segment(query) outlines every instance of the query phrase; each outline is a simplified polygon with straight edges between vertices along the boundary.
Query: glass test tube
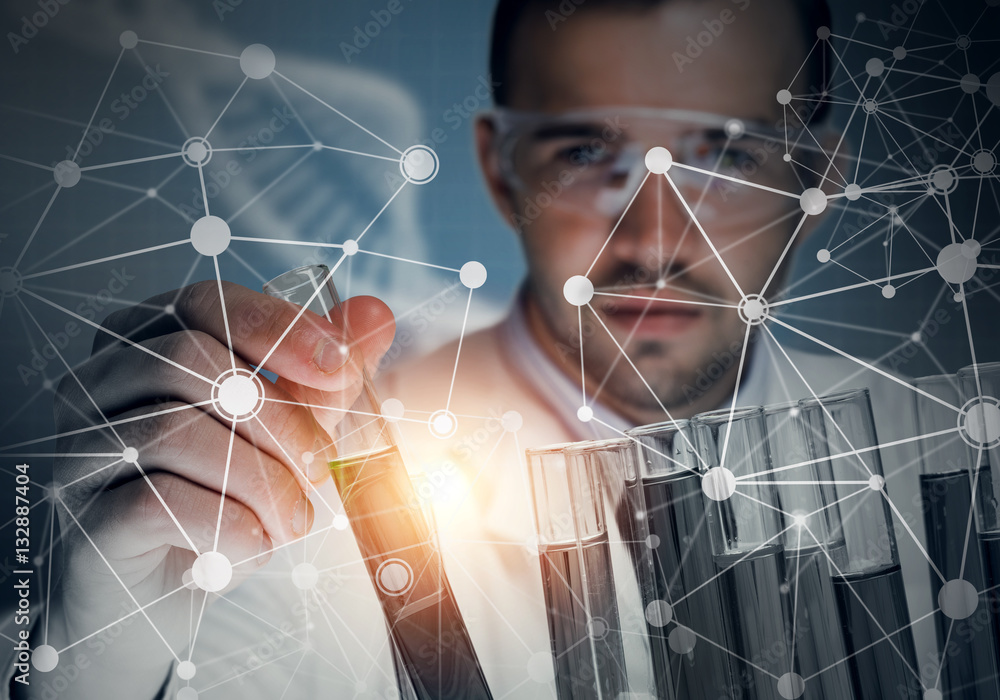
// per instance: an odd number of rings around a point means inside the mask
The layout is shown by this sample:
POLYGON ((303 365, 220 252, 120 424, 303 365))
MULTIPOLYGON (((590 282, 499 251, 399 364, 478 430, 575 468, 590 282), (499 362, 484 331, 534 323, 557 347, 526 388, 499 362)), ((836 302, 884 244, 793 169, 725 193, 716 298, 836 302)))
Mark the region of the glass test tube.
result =
MULTIPOLYGON (((444 572, 443 561, 398 448, 392 427, 380 416, 378 400, 367 372, 363 372, 361 394, 351 406, 330 406, 326 408, 344 412, 333 436, 337 456, 329 465, 346 514, 384 612, 397 662, 411 686, 403 688, 404 695, 423 700, 443 698, 457 700, 469 698, 490 699, 491 695, 463 619, 444 572)), ((297 324, 316 323, 315 313, 343 331, 346 347, 353 343, 329 269, 318 264, 291 270, 263 285, 265 293, 307 308, 297 324)))
POLYGON ((651 562, 639 572, 650 571, 653 583, 642 586, 644 608, 647 612, 647 630, 651 641, 656 675, 661 688, 672 678, 674 695, 679 698, 716 698, 725 696, 736 677, 731 657, 725 650, 727 642, 720 583, 717 577, 707 524, 707 512, 702 489, 702 478, 688 420, 678 420, 643 426, 625 432, 635 442, 638 459, 642 504, 637 511, 645 513, 650 546, 645 555, 651 562), (670 609, 669 619, 656 611, 670 609))
POLYGON ((975 364, 958 371, 963 404, 959 422, 963 439, 969 446, 972 473, 973 493, 985 580, 987 608, 990 612, 994 644, 1000 647, 1000 479, 992 478, 992 468, 1000 468, 1000 409, 997 404, 1000 397, 1000 362, 975 364))
POLYGON ((829 458, 836 483, 836 496, 840 502, 847 562, 833 567, 832 579, 848 654, 848 664, 855 696, 859 700, 874 700, 889 697, 922 697, 922 688, 917 671, 916 656, 889 504, 884 496, 884 476, 867 388, 799 401, 814 456, 829 458))
MULTIPOLYGON (((968 446, 959 434, 954 432, 957 416, 956 411, 914 391, 917 435, 927 435, 951 429, 951 433, 923 439, 919 442, 921 467, 920 488, 928 553, 941 575, 929 566, 932 600, 938 601, 943 582, 941 576, 946 580, 965 579, 981 592, 986 588, 976 524, 972 518, 971 457, 968 446)), ((944 698, 1000 699, 1000 685, 997 681, 997 654, 991 632, 964 620, 953 620, 939 611, 935 616, 938 646, 943 666, 940 676, 944 698)), ((914 385, 919 389, 941 399, 954 406, 960 406, 959 381, 956 375, 937 375, 915 379, 914 385)), ((988 602, 985 594, 981 594, 979 604, 985 608, 988 602)))
POLYGON ((762 479, 774 479, 781 510, 790 516, 793 527, 786 530, 784 540, 787 573, 792 611, 792 643, 800 674, 804 677, 805 698, 812 700, 850 700, 853 696, 849 672, 843 661, 847 656, 831 575, 831 561, 842 568, 846 562, 846 552, 830 462, 814 458, 798 402, 764 406, 764 415, 772 474, 762 479))
POLYGON ((539 538, 538 551, 546 603, 557 695, 560 700, 614 700, 629 692, 622 636, 603 499, 603 476, 594 462, 569 453, 575 445, 568 443, 526 450, 539 538))
POLYGON ((729 645, 740 686, 733 691, 741 696, 782 700, 777 679, 797 671, 790 647, 791 612, 786 579, 786 565, 781 533, 784 526, 774 486, 743 483, 737 488, 732 479, 742 476, 751 477, 750 481, 767 481, 766 476, 753 477, 768 470, 769 458, 762 407, 726 409, 696 415, 691 422, 696 446, 705 463, 705 494, 712 502, 708 509, 708 525, 714 559, 723 598, 729 645))

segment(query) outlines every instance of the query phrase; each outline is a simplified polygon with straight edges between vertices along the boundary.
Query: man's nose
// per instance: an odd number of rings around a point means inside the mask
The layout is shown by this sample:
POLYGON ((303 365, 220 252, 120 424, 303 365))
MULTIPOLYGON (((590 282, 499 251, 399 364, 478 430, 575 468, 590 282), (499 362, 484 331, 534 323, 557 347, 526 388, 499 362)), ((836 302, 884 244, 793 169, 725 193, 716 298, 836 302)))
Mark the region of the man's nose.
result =
MULTIPOLYGON (((652 272, 657 273, 667 266, 675 270, 685 267, 694 262, 694 257, 702 247, 702 236, 664 175, 649 173, 629 205, 613 222, 618 224, 609 246, 611 254, 638 267, 656 267, 652 272)), ((687 202, 693 210, 697 202, 687 202)), ((682 190, 681 196, 690 196, 682 190)))

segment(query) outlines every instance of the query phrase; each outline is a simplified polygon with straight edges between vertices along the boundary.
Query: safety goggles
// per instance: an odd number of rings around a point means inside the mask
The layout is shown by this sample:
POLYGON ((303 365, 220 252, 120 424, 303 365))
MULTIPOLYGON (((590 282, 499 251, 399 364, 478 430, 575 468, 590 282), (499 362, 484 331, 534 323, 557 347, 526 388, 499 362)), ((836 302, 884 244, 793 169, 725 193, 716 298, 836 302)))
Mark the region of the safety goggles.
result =
POLYGON ((557 114, 532 113, 500 108, 483 115, 495 125, 495 141, 502 178, 513 188, 528 195, 546 193, 556 206, 608 215, 622 211, 649 172, 645 164, 645 154, 656 145, 669 149, 675 164, 689 167, 672 167, 668 174, 691 204, 724 214, 727 209, 745 214, 747 204, 756 207, 775 195, 761 195, 763 187, 786 192, 801 189, 793 167, 783 159, 787 147, 798 142, 803 128, 779 129, 772 125, 689 110, 634 107, 608 107, 557 114))

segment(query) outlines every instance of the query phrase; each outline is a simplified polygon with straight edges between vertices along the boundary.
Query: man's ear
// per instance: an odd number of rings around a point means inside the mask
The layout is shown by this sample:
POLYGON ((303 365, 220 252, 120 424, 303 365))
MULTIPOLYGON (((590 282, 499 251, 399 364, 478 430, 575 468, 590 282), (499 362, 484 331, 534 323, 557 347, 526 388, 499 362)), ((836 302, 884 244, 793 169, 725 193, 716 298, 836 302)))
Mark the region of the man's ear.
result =
POLYGON ((496 145, 496 126, 492 118, 488 115, 477 115, 475 122, 475 136, 477 157, 487 188, 496 207, 504 220, 516 230, 514 223, 513 192, 502 175, 499 160, 499 155, 496 145))

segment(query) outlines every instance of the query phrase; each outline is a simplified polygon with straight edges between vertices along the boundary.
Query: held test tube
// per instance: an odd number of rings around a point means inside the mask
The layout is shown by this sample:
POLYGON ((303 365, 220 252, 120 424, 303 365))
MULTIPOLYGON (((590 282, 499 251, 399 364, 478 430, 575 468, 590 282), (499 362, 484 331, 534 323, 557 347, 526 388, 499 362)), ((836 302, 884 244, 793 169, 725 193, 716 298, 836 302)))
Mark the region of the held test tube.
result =
POLYGON ((849 668, 855 697, 859 700, 881 700, 888 697, 922 698, 923 694, 918 672, 907 604, 889 505, 884 494, 884 476, 867 388, 833 394, 799 402, 814 456, 828 459, 832 467, 841 513, 847 561, 842 565, 831 562, 833 586, 847 647, 849 668))
MULTIPOLYGON (((380 415, 379 403, 367 373, 363 371, 363 389, 353 406, 330 406, 326 408, 344 412, 333 436, 338 457, 329 465, 346 514, 380 602, 386 620, 405 698, 460 700, 488 700, 491 695, 465 625, 444 572, 441 554, 432 541, 432 533, 401 457, 392 428, 380 415), (427 649, 439 652, 428 656, 427 649)), ((264 284, 266 294, 297 304, 326 319, 344 332, 346 345, 352 341, 329 270, 323 265, 300 267, 264 284)), ((295 322, 304 324, 316 321, 307 311, 295 322)))
MULTIPOLYGON (((972 700, 1000 700, 1000 685, 997 680, 997 652, 989 630, 948 616, 943 611, 948 609, 949 601, 940 594, 945 581, 965 580, 979 592, 986 588, 976 524, 972 518, 971 466, 972 459, 967 445, 956 430, 956 411, 914 391, 917 436, 951 431, 920 440, 920 489, 928 552, 937 570, 929 566, 932 599, 942 608, 935 615, 937 639, 942 664, 941 689, 945 698, 968 698, 972 700)), ((915 379, 915 387, 956 407, 961 405, 958 376, 953 375, 937 375, 915 379)), ((985 609, 988 602, 986 594, 979 594, 979 605, 985 609)), ((990 483, 988 472, 981 472, 979 478, 984 485, 990 483)))
POLYGON ((992 469, 1000 468, 1000 362, 976 364, 962 369, 958 373, 963 403, 958 422, 961 437, 969 447, 972 481, 974 485, 973 500, 977 514, 977 527, 980 542, 988 606, 991 617, 994 644, 1000 647, 1000 479, 992 478, 992 469))

